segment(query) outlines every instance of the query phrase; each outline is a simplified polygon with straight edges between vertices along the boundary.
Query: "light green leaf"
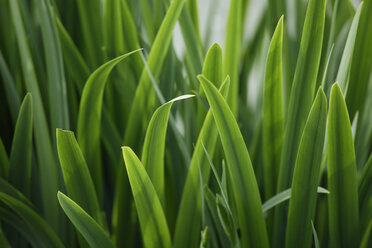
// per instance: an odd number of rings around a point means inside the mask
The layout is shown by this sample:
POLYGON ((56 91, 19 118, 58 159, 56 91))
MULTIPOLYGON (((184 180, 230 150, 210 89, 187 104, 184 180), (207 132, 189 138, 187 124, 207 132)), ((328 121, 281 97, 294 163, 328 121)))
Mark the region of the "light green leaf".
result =
POLYGON ((75 227, 82 235, 86 240, 91 247, 96 248, 103 248, 101 247, 113 248, 114 246, 111 241, 108 235, 94 219, 86 213, 83 209, 67 196, 60 192, 56 195, 58 196, 58 200, 63 210, 75 227))
MULTIPOLYGON (((263 212, 266 212, 272 208, 289 199, 290 199, 291 195, 291 188, 288 189, 283 191, 279 193, 272 197, 268 200, 262 205, 263 212)), ((330 193, 328 190, 321 187, 318 187, 317 190, 318 193, 328 194, 330 193)))
POLYGON ((284 119, 283 106, 282 83, 282 60, 283 26, 283 15, 279 21, 275 30, 270 46, 266 64, 265 81, 263 104, 263 160, 264 169, 264 191, 265 199, 268 199, 274 195, 276 191, 277 180, 279 172, 280 162, 280 157, 282 148, 284 133, 284 119))
POLYGON ((238 220, 238 224, 242 231, 242 246, 254 246, 269 247, 266 228, 261 207, 261 199, 259 193, 258 187, 253 169, 247 149, 238 125, 230 108, 222 96, 211 82, 202 75, 199 75, 198 78, 209 101, 214 118, 226 156, 228 170, 231 177, 232 188, 234 194, 235 206, 237 210, 236 217, 238 220))
POLYGON ((311 222, 312 230, 314 238, 314 244, 315 248, 319 248, 320 247, 318 238, 314 225, 312 220, 311 222))
POLYGON ((56 133, 58 154, 63 174, 66 189, 70 198, 80 206, 102 226, 104 226, 97 196, 91 176, 83 155, 73 133, 74 132, 57 129, 56 133))
MULTIPOLYGON (((215 125, 211 111, 208 111, 195 146, 182 195, 180 206, 178 212, 174 237, 174 247, 186 248, 196 246, 199 240, 199 231, 201 227, 201 209, 200 184, 198 163, 200 164, 202 179, 205 185, 208 182, 210 171, 207 158, 203 148, 203 143, 210 155, 213 156, 218 136, 217 129, 215 125), (184 232, 185 228, 190 231, 187 233, 184 232), (196 206, 192 208, 188 207, 191 205, 196 206), (195 218, 191 218, 188 216, 195 216, 195 218)), ((229 87, 230 80, 228 76, 220 87, 220 92, 226 97, 229 87)))
POLYGON ((164 104, 157 109, 153 115, 151 119, 146 133, 141 160, 143 165, 146 170, 149 177, 155 189, 162 204, 164 204, 164 162, 164 158, 165 140, 170 110, 174 102, 180 100, 187 99, 192 97, 195 95, 183 95, 172 100, 164 104))
MULTIPOLYGON (((301 137, 306 120, 311 107, 315 90, 322 49, 323 38, 325 18, 326 0, 310 0, 307 8, 305 20, 302 32, 301 42, 290 96, 284 135, 284 139, 277 188, 278 193, 290 187, 296 158, 301 137)), ((274 223, 274 231, 273 242, 279 246, 284 246, 285 236, 285 231, 286 215, 286 211, 285 206, 280 206, 275 210, 274 223)))
POLYGON ((231 78, 231 88, 227 97, 227 101, 231 109, 235 116, 237 115, 238 111, 238 103, 239 81, 239 62, 240 58, 239 53, 241 47, 242 31, 242 0, 231 0, 230 5, 229 14, 227 22, 225 44, 224 65, 224 75, 229 75, 231 78))
POLYGON ((351 127, 347 108, 340 88, 337 83, 332 86, 330 101, 328 123, 328 176, 328 188, 331 193, 328 199, 329 213, 329 225, 330 247, 351 247, 358 243, 358 231, 359 221, 357 181, 355 155, 351 127))
POLYGON ((104 90, 108 76, 115 65, 130 55, 139 51, 140 50, 136 50, 118 57, 108 62, 101 66, 90 75, 86 83, 81 97, 79 111, 77 129, 77 139, 84 156, 86 159, 95 187, 100 202, 102 199, 102 192, 103 188, 102 181, 102 175, 100 147, 100 136, 102 104, 104 90))
POLYGON ((10 159, 9 178, 9 182, 15 187, 21 191, 25 196, 30 196, 31 180, 32 145, 32 124, 33 120, 32 103, 32 98, 29 92, 25 97, 22 104, 20 108, 18 117, 13 138, 10 159))
POLYGON ((320 87, 306 122, 300 143, 293 176, 291 198, 289 204, 286 235, 286 247, 310 247, 312 238, 311 221, 314 218, 316 206, 317 192, 317 187, 319 183, 320 168, 322 159, 325 135, 327 115, 327 100, 323 91, 320 87))
POLYGON ((172 246, 171 239, 167 223, 160 201, 153 185, 142 164, 133 151, 128 147, 122 147, 123 155, 129 179, 131 186, 140 224, 140 225, 145 248, 156 247, 162 247, 166 248, 172 246))

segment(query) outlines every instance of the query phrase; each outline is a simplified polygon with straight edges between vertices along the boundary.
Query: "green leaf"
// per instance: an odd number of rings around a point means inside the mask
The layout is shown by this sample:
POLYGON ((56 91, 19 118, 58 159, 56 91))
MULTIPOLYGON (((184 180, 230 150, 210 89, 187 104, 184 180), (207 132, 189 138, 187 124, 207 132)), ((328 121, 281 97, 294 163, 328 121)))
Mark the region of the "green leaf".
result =
MULTIPOLYGON (((137 150, 139 146, 139 137, 142 137, 145 128, 148 123, 149 113, 154 108, 155 92, 151 84, 151 80, 146 68, 144 68, 142 72, 140 80, 136 90, 135 96, 132 105, 125 133, 124 144, 132 147, 137 150), (137 113, 143 113, 140 115, 137 113)), ((172 2, 160 27, 153 44, 147 60, 148 68, 153 74, 155 79, 159 76, 171 41, 173 29, 177 21, 186 0, 176 0, 172 2)))
POLYGON ((251 161, 243 138, 233 114, 223 97, 211 82, 202 75, 199 75, 198 78, 209 101, 214 118, 226 156, 229 173, 231 180, 237 214, 238 224, 242 231, 242 246, 254 246, 269 247, 266 228, 261 207, 261 200, 251 161))
MULTIPOLYGON (((182 247, 184 248, 196 246, 199 241, 199 231, 201 227, 201 206, 199 170, 198 163, 200 164, 201 173, 204 184, 208 182, 210 171, 207 158, 203 148, 203 143, 210 155, 213 156, 218 136, 217 128, 216 128, 211 111, 208 111, 195 146, 188 172, 178 212, 174 237, 174 247, 182 247), (187 233, 184 232, 185 228, 190 231, 187 233), (190 205, 196 206, 190 209, 190 205), (195 216, 194 218, 190 218, 189 216, 195 216)), ((229 77, 227 77, 220 87, 220 92, 226 97, 229 87, 229 77)))
POLYGON ((53 135, 53 144, 55 142, 54 129, 59 128, 69 129, 69 117, 66 82, 61 47, 55 20, 55 14, 52 10, 52 7, 49 0, 41 0, 36 2, 36 10, 40 19, 40 25, 43 44, 45 56, 45 62, 47 73, 47 82, 49 106, 50 125, 53 135))
POLYGON ((319 248, 320 247, 318 238, 314 225, 312 220, 311 222, 312 230, 314 238, 314 244, 315 248, 319 248))
POLYGON ((103 220, 101 216, 101 212, 97 196, 91 176, 83 155, 73 133, 74 132, 57 129, 56 133, 58 154, 63 174, 66 189, 70 198, 85 210, 88 214, 94 218, 96 222, 103 226, 103 220))
MULTIPOLYGON (((272 197, 268 200, 262 205, 263 212, 266 212, 272 208, 289 199, 290 199, 291 195, 291 188, 288 189, 283 191, 279 193, 272 197)), ((321 187, 318 187, 317 190, 318 193, 328 194, 331 193, 327 190, 321 187)))
POLYGON ((353 19, 349 32, 345 46, 342 56, 339 68, 337 75, 336 80, 339 84, 342 91, 345 96, 348 89, 350 72, 352 61, 354 49, 357 33, 359 21, 362 9, 363 9, 363 2, 361 2, 353 19))
POLYGON ((368 0, 369 1, 364 1, 363 8, 361 12, 360 17, 356 39, 353 54, 352 63, 350 71, 350 75, 348 91, 346 99, 347 104, 351 120, 353 119, 357 111, 362 111, 365 100, 368 95, 367 92, 371 72, 372 62, 371 58, 372 56, 372 46, 370 45, 372 41, 372 15, 370 14, 372 11, 372 1, 368 0))
POLYGON ((101 158, 100 149, 100 138, 101 118, 103 95, 107 79, 114 66, 127 57, 132 54, 140 50, 136 50, 118 57, 108 62, 101 66, 90 75, 86 83, 81 97, 79 110, 77 130, 77 139, 84 156, 86 159, 95 187, 100 202, 102 199, 102 189, 103 191, 102 178, 101 158))
POLYGON ((314 218, 316 206, 317 192, 317 187, 319 183, 320 168, 322 159, 325 135, 327 115, 327 100, 323 91, 320 87, 306 122, 300 143, 293 176, 291 198, 289 205, 286 235, 286 247, 310 247, 312 238, 311 221, 314 218))
POLYGON ((372 221, 372 219, 370 219, 369 223, 364 233, 363 234, 360 245, 359 247, 362 248, 366 248, 370 246, 371 240, 372 221))
POLYGON ((348 113, 342 93, 337 83, 332 86, 331 92, 328 122, 328 184, 328 188, 331 193, 328 198, 329 214, 329 225, 330 247, 351 247, 358 243, 358 224, 359 226, 357 180, 355 155, 351 127, 348 113))
POLYGON ((22 18, 19 6, 19 0, 10 1, 10 10, 12 14, 12 19, 16 34, 19 52, 21 59, 21 64, 27 90, 32 94, 33 102, 33 107, 34 133, 39 170, 40 185, 41 191, 42 210, 47 221, 54 228, 58 229, 58 204, 55 195, 58 189, 58 173, 55 155, 51 141, 48 125, 40 92, 36 76, 35 69, 32 59, 22 18))
POLYGON ((265 81, 263 104, 263 146, 264 184, 265 199, 268 199, 274 195, 276 191, 277 179, 279 172, 280 162, 284 133, 284 119, 283 106, 282 83, 282 60, 283 26, 283 15, 279 21, 275 30, 270 46, 266 64, 265 81))
POLYGON ((153 185, 142 164, 133 151, 128 147, 122 147, 123 155, 129 179, 131 186, 140 224, 144 246, 148 248, 151 247, 162 247, 166 248, 172 246, 171 239, 167 223, 160 201, 153 185))
POLYGON ((43 218, 39 216, 36 212, 27 205, 19 200, 0 191, 0 201, 11 209, 11 211, 6 209, 2 206, 0 212, 0 217, 10 224, 17 228, 19 230, 26 233, 24 235, 31 244, 36 247, 61 247, 65 247, 51 227, 47 224, 43 218))
POLYGON ((141 160, 144 167, 159 197, 160 201, 164 204, 164 162, 164 158, 165 140, 170 110, 174 102, 180 100, 187 99, 193 97, 193 95, 183 95, 172 100, 164 104, 157 109, 153 115, 151 119, 146 133, 141 160))
POLYGON ((86 240, 91 247, 95 248, 108 247, 106 248, 114 247, 108 235, 94 219, 86 213, 83 209, 67 196, 60 192, 56 195, 58 196, 58 200, 61 206, 65 213, 76 228, 82 235, 86 240))
POLYGON ((236 116, 238 112, 238 108, 239 78, 239 63, 240 57, 239 53, 241 45, 242 34, 242 20, 241 16, 242 0, 231 0, 230 5, 229 14, 227 22, 225 44, 224 71, 224 75, 229 75, 231 78, 231 88, 227 97, 227 101, 231 109, 235 116, 236 116))
MULTIPOLYGON (((277 193, 290 187, 293 172, 301 136, 307 117, 311 107, 316 85, 318 71, 319 67, 322 48, 324 28, 325 18, 326 0, 310 0, 308 4, 302 35, 296 67, 290 95, 289 103, 285 128, 283 147, 278 180, 277 193)), ((279 246, 284 246, 285 236, 285 228, 282 228, 286 221, 286 211, 285 206, 280 206, 275 210, 274 223, 274 230, 273 243, 279 246)))
POLYGON ((105 1, 104 12, 104 41, 105 47, 108 53, 109 57, 118 56, 116 55, 121 54, 125 51, 124 46, 124 37, 122 23, 121 0, 111 0, 109 1, 105 1))
POLYGON ((29 92, 25 97, 19 111, 19 113, 15 129, 11 151, 10 159, 9 178, 9 182, 18 189, 26 196, 30 196, 31 180, 31 174, 32 148, 32 124, 33 120, 32 103, 32 98, 29 92))

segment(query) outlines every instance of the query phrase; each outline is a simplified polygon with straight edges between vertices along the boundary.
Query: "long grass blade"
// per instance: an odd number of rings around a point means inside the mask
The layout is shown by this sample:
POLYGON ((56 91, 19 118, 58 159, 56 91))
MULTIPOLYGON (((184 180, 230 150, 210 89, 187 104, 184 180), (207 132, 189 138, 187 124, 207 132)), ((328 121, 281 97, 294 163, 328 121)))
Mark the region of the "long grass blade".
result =
POLYGON ((238 224, 242 231, 242 246, 253 246, 269 247, 266 228, 261 207, 261 200, 251 161, 243 138, 233 114, 223 97, 209 80, 201 75, 198 78, 209 101, 214 118, 222 143, 227 161, 229 173, 231 177, 232 188, 234 193, 235 206, 237 210, 237 214, 238 224))
POLYGON ((340 88, 337 83, 332 86, 331 92, 328 121, 328 146, 327 150, 328 156, 328 188, 331 193, 328 198, 330 247, 349 247, 358 243, 358 233, 359 221, 357 181, 355 155, 350 121, 346 105, 340 88))
MULTIPOLYGON (((286 122, 282 154, 277 189, 277 193, 290 187, 299 144, 301 136, 312 102, 315 90, 317 77, 321 54, 322 47, 325 18, 326 0, 310 0, 308 4, 302 35, 298 58, 289 101, 288 114, 286 122)), ((282 228, 286 221, 286 211, 283 205, 275 210, 273 242, 279 246, 284 246, 285 233, 285 228, 282 228)))
POLYGON ((317 187, 319 183, 320 167, 322 159, 325 135, 327 115, 327 100, 323 91, 320 87, 306 122, 300 143, 293 176, 291 197, 289 206, 286 235, 286 247, 311 247, 312 231, 311 222, 315 214, 317 194, 317 187))
POLYGON ((18 117, 15 129, 11 151, 10 159, 9 178, 9 182, 18 189, 25 195, 30 197, 31 179, 32 146, 32 129, 33 117, 32 102, 32 98, 29 92, 25 97, 20 108, 18 117))
POLYGON ((145 248, 156 247, 162 247, 166 248, 172 246, 169 230, 161 204, 154 187, 142 164, 133 151, 128 147, 122 147, 126 167, 133 194, 140 223, 145 248))
POLYGON ((86 83, 83 90, 80 103, 77 128, 77 139, 87 163, 95 186, 99 201, 101 202, 102 198, 102 189, 103 191, 102 178, 101 158, 100 149, 100 134, 102 106, 104 89, 106 84, 107 79, 111 71, 114 67, 116 65, 124 59, 134 53, 140 50, 136 50, 118 57, 108 62, 101 66, 91 74, 86 83))

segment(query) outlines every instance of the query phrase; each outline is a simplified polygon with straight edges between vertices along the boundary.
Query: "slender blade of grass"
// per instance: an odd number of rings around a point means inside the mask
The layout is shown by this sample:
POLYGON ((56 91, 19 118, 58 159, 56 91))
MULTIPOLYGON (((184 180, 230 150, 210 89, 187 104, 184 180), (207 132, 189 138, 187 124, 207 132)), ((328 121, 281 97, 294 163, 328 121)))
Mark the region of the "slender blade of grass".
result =
MULTIPOLYGON (((326 0, 310 0, 308 4, 302 35, 298 58, 289 101, 288 114, 286 122, 284 138, 277 189, 277 193, 290 187, 291 181, 299 144, 304 125, 311 106, 314 94, 321 54, 325 19, 326 0)), ((284 206, 280 206, 275 210, 273 242, 279 246, 284 246, 285 234, 285 228, 282 228, 286 221, 286 212, 284 206)))
POLYGON ((360 218, 359 216, 361 232, 363 233, 366 229, 369 224, 370 220, 372 220, 372 165, 372 152, 370 156, 370 157, 365 165, 360 178, 358 182, 358 194, 359 202, 360 218))
POLYGON ((118 57, 106 63, 93 72, 88 79, 84 87, 81 98, 78 117, 77 130, 77 139, 88 165, 95 187, 98 197, 100 203, 103 197, 102 192, 103 188, 102 181, 102 175, 100 147, 100 136, 101 118, 103 95, 107 79, 112 69, 121 61, 132 54, 140 50, 136 50, 118 57))
MULTIPOLYGON (((208 182, 210 171, 210 166, 208 166, 208 161, 203 148, 203 143, 209 154, 213 155, 215 148, 218 135, 217 129, 215 125, 211 111, 209 111, 205 119, 197 140, 190 164, 178 212, 174 237, 174 247, 180 248, 184 248, 196 246, 199 241, 199 232, 201 225, 201 218, 200 185, 198 162, 200 164, 202 179, 205 184, 208 182), (190 231, 187 233, 184 232, 185 228, 190 231), (196 206, 190 209, 190 205, 196 206)), ((228 76, 220 88, 220 93, 226 97, 229 87, 229 78, 228 76)))
POLYGON ((194 96, 192 95, 183 95, 172 100, 164 104, 157 109, 154 113, 152 117, 148 126, 143 147, 141 161, 158 195, 160 202, 164 205, 165 198, 164 185, 164 160, 165 140, 169 116, 170 110, 174 102, 179 100, 186 99, 194 96))
POLYGON ((331 92, 328 121, 328 174, 328 188, 331 193, 328 198, 330 247, 351 247, 358 243, 358 229, 359 221, 357 181, 355 155, 350 121, 346 105, 340 88, 337 83, 332 86, 331 92))
POLYGON ((279 21, 275 30, 270 46, 266 66, 263 105, 263 134, 264 184, 264 191, 265 199, 268 199, 274 195, 276 191, 277 180, 279 172, 280 160, 284 134, 284 119, 283 106, 282 83, 282 53, 283 31, 283 15, 279 21))
POLYGON ((104 226, 98 199, 90 173, 81 150, 74 136, 73 132, 57 129, 56 133, 58 154, 63 174, 66 189, 70 198, 80 206, 99 223, 102 227, 104 226))
POLYGON ((266 228, 261 207, 261 200, 251 161, 243 138, 233 114, 223 97, 211 82, 202 75, 199 75, 198 78, 209 101, 216 125, 221 139, 227 162, 232 185, 237 213, 238 224, 242 231, 242 246, 252 246, 269 247, 266 228))
POLYGON ((29 92, 25 97, 20 108, 18 117, 13 138, 10 159, 9 178, 9 182, 14 186, 20 190, 23 194, 29 197, 30 196, 31 178, 32 145, 32 127, 33 119, 32 102, 32 98, 29 92))
POLYGON ((167 223, 160 201, 153 185, 142 164, 133 151, 128 147, 122 147, 123 155, 127 171, 133 194, 140 223, 143 241, 146 248, 154 247, 162 247, 166 248, 172 246, 171 239, 167 223))
POLYGON ((306 122, 300 143, 293 176, 291 196, 288 214, 286 236, 286 247, 310 247, 312 239, 312 229, 311 224, 315 214, 317 194, 317 187, 319 183, 320 167, 322 159, 327 117, 327 100, 323 91, 320 87, 306 122))
POLYGON ((55 195, 58 189, 58 174, 56 161, 50 136, 48 125, 36 75, 35 70, 27 40, 19 5, 19 0, 10 1, 10 11, 11 9, 13 23, 16 33, 19 52, 21 56, 21 64, 27 90, 32 94, 33 100, 33 107, 34 133, 36 148, 36 152, 38 161, 40 177, 40 184, 42 207, 43 214, 47 221, 53 228, 58 229, 58 204, 55 195))
POLYGON ((0 137, 0 174, 1 172, 0 176, 5 179, 9 178, 8 177, 10 164, 9 162, 9 158, 3 143, 2 139, 0 137))
POLYGON ((114 246, 111 241, 108 235, 94 219, 87 213, 81 207, 68 197, 62 193, 58 191, 58 200, 63 210, 75 227, 82 235, 86 240, 90 246, 90 247, 97 248, 105 247, 109 248, 113 248, 114 246))
POLYGON ((238 111, 239 75, 239 52, 241 44, 242 22, 242 0, 231 0, 230 5, 229 13, 226 30, 224 62, 224 75, 229 75, 231 79, 231 84, 227 101, 233 112, 236 117, 238 111))

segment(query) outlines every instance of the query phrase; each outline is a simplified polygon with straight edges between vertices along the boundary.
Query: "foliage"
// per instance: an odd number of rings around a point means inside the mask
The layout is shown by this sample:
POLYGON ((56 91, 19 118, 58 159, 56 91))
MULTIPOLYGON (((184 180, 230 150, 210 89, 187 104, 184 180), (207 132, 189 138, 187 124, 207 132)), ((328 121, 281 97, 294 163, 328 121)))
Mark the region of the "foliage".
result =
POLYGON ((318 0, 300 1, 270 0, 265 2, 254 0, 210 1, 207 11, 203 0, 0 0, 0 247, 313 247, 372 247, 372 116, 370 112, 372 101, 372 0, 318 0), (222 4, 227 5, 225 27, 222 47, 211 38, 217 25, 215 11, 222 4))

